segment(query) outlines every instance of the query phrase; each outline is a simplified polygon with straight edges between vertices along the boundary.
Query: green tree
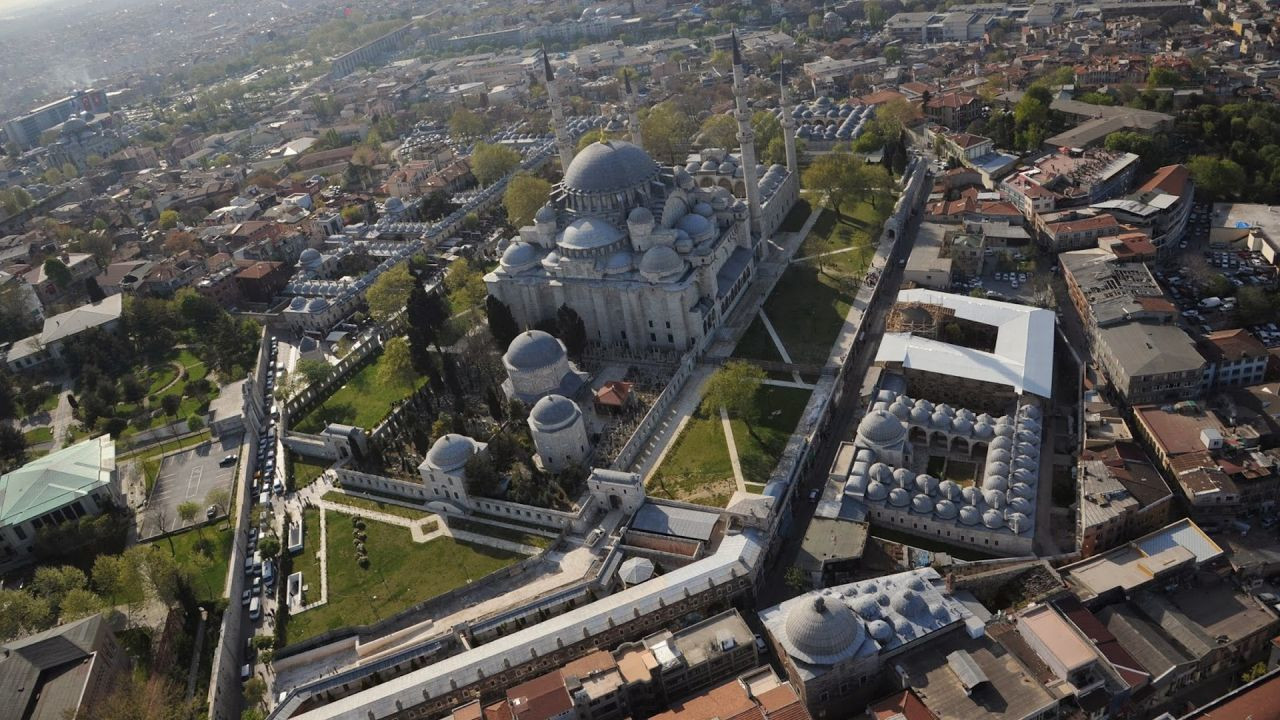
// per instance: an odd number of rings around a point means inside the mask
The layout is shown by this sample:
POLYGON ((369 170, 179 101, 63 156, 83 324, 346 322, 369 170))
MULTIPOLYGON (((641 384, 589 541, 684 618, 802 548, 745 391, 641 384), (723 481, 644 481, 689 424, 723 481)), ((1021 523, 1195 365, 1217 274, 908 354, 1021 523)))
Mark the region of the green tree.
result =
POLYGON ((547 201, 551 192, 551 184, 545 179, 525 173, 519 173, 512 178, 505 190, 503 200, 509 223, 514 227, 519 228, 531 224, 535 214, 547 201))
POLYGON ((332 367, 326 362, 322 360, 311 358, 307 358, 298 361, 295 367, 295 374, 303 378, 309 384, 314 384, 323 381, 332 371, 332 367))
POLYGON ((259 543, 258 548, 264 558, 275 558, 281 553, 281 543, 278 537, 273 534, 268 534, 263 536, 259 543))
POLYGON ((243 692, 246 705, 253 707, 258 707, 266 696, 267 688, 265 681, 261 677, 254 676, 243 683, 243 692))
POLYGON ((483 186, 491 185, 519 166, 521 159, 520 154, 512 148, 502 145, 483 143, 477 143, 470 158, 471 170, 477 181, 483 186))
POLYGON ((104 600, 86 588, 74 588, 65 595, 60 605, 59 623, 66 623, 96 614, 106 607, 104 600))
POLYGON ((161 409, 165 414, 175 418, 181 406, 181 397, 176 394, 168 394, 161 397, 161 409))
POLYGON ((408 386, 413 382, 415 375, 412 357, 408 343, 404 337, 396 337, 388 340, 383 350, 379 372, 379 381, 389 386, 398 387, 408 386))
POLYGON ((161 230, 168 230, 174 228, 181 217, 177 211, 166 209, 159 214, 158 225, 161 230))
POLYGON ((483 300, 487 293, 487 289, 483 281, 483 276, 477 271, 473 267, 467 259, 461 258, 451 264, 445 278, 445 285, 448 289, 450 304, 455 314, 478 306, 483 300))
POLYGON ((67 265, 61 260, 57 258, 50 258, 44 261, 43 267, 44 273, 60 288, 66 288, 71 284, 73 277, 67 265))
POLYGON ((1267 663, 1260 661, 1252 666, 1241 675, 1241 681, 1244 685, 1250 683, 1268 673, 1267 663))
POLYGON ((217 508, 220 511, 226 513, 230 508, 230 493, 226 487, 215 487, 206 495, 205 500, 206 505, 217 508))
MULTIPOLYGON (((179 504, 176 509, 178 515, 182 521, 184 526, 192 524, 201 511, 199 504, 194 501, 188 500, 179 504)), ((198 532, 202 534, 203 531, 202 527, 198 527, 198 532)))
POLYGON ((365 294, 371 317, 378 323, 383 324, 404 308, 415 281, 405 264, 400 263, 378 277, 365 294))
POLYGON ((728 361, 708 379, 704 392, 704 405, 713 410, 723 408, 730 417, 743 421, 754 438, 758 441, 752 424, 756 420, 758 411, 757 395, 766 377, 765 372, 757 366, 740 360, 728 361))
POLYGON ((665 101, 649 109, 641 120, 642 133, 645 140, 646 149, 659 160, 668 164, 682 162, 688 150, 690 137, 697 131, 697 122, 671 101, 665 101))
POLYGON ((1166 67, 1153 67, 1148 74, 1147 79, 1147 84, 1148 88, 1173 87, 1181 85, 1184 81, 1182 77, 1178 72, 1166 67))
POLYGON ((702 124, 698 133, 704 147, 713 147, 727 149, 735 148, 738 144, 737 139, 737 121, 729 114, 720 113, 709 116, 702 124))
POLYGON ((55 620, 52 607, 48 600, 23 590, 0 589, 0 639, 7 641, 28 634, 46 629, 55 620))
POLYGON ((477 138, 485 133, 487 123, 483 117, 463 107, 458 107, 451 116, 448 123, 450 134, 455 138, 466 140, 477 138))
POLYGON ((812 588, 809 577, 798 567, 791 566, 787 568, 784 574, 784 582, 788 588, 798 592, 804 592, 812 588))
POLYGON ((1247 186, 1247 177, 1244 168, 1234 160, 1204 155, 1198 155, 1191 158, 1187 164, 1190 173, 1197 185, 1197 190, 1216 200, 1228 200, 1237 197, 1247 186))
POLYGON ((55 168, 50 168, 43 173, 43 178, 46 183, 50 185, 60 185, 65 179, 61 171, 55 168))
POLYGON ((519 333, 519 328, 509 307, 494 296, 488 295, 486 299, 486 311, 488 326, 499 348, 506 349, 519 333))
POLYGON ((365 211, 362 205, 354 204, 350 204, 343 207, 340 212, 344 225, 352 225, 362 222, 365 218, 365 211))

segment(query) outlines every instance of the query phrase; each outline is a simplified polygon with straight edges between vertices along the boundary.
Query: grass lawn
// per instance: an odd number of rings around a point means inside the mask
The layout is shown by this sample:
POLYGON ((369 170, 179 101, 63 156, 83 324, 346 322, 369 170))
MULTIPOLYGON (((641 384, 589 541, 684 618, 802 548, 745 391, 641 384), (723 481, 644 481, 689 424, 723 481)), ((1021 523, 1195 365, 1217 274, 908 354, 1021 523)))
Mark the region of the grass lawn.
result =
POLYGON ((63 393, 61 389, 53 386, 48 395, 40 402, 39 410, 45 412, 52 412, 58 405, 61 397, 63 393))
POLYGON ((765 304, 765 310, 793 361, 803 364, 825 364, 833 343, 843 324, 856 292, 855 286, 826 273, 819 273, 817 267, 807 263, 790 265, 781 277, 765 304))
POLYGON ((149 543, 154 547, 166 552, 171 552, 179 564, 191 574, 193 589, 199 602, 213 601, 221 598, 225 584, 235 531, 224 522, 219 522, 212 525, 190 529, 149 543))
MULTIPOLYGON (((359 567, 350 539, 351 523, 347 517, 329 511, 326 518, 329 531, 328 556, 328 603, 308 611, 289 616, 285 630, 285 644, 294 643, 332 629, 372 623, 393 615, 417 603, 479 579, 520 559, 520 555, 440 538, 423 544, 413 543, 408 529, 366 520, 367 548, 371 563, 367 569, 359 567)), ((306 581, 316 588, 317 578, 306 581)))
POLYGON ((799 420, 810 395, 808 390, 770 386, 762 386, 758 394, 757 401, 759 417, 750 427, 742 420, 732 420, 731 424, 745 483, 763 484, 767 482, 799 420))
POLYGON ((485 523, 456 518, 450 520, 450 526, 455 529, 539 548, 549 547, 553 542, 552 538, 539 535, 496 526, 485 523))
MULTIPOLYGON (((649 482, 649 492, 658 496, 723 508, 737 488, 719 413, 701 405, 649 482)), ((807 390, 763 386, 757 396, 759 419, 753 423, 754 437, 742 420, 731 421, 745 482, 760 486, 766 482, 797 423, 810 394, 807 390)))
POLYGON ((46 426, 37 427, 24 433, 24 437, 28 446, 51 442, 53 439, 53 428, 46 426))
MULTIPOLYGON (((320 551, 321 545, 320 522, 320 509, 309 507, 303 510, 303 550, 293 557, 292 571, 303 573, 303 585, 309 587, 309 591, 304 592, 303 604, 320 597, 321 585, 320 568, 317 555, 320 551)), ((350 528, 349 523, 345 523, 341 529, 350 528)))
POLYGON ((340 491, 330 491, 323 494, 322 499, 332 502, 414 520, 425 518, 433 514, 424 510, 419 510, 392 503, 386 503, 361 497, 352 496, 340 491))
MULTIPOLYGON (((781 362, 782 358, 767 331, 761 319, 757 316, 740 339, 733 353, 734 357, 777 362, 781 362)), ((788 375, 785 379, 791 379, 788 375)))
POLYGON ((721 420, 717 412, 701 405, 688 422, 649 481, 648 492, 653 495, 716 507, 725 507, 736 487, 721 420))
POLYGON ((329 465, 307 460, 296 454, 290 452, 293 476, 293 490, 299 490, 315 482, 328 469, 329 465))
POLYGON ((416 379, 416 384, 389 384, 382 382, 379 376, 383 355, 352 376, 345 385, 300 420, 293 428, 301 432, 312 433, 320 431, 329 423, 342 423, 369 430, 387 415, 392 405, 410 395, 416 387, 427 381, 425 377, 416 379))
POLYGON ((176 368, 169 362, 164 362, 163 364, 155 366, 148 370, 146 374, 146 379, 148 383, 148 395, 155 395, 165 388, 177 378, 178 372, 176 368))
MULTIPOLYGON (((892 197, 881 193, 874 207, 868 198, 842 209, 842 215, 837 215, 833 210, 824 209, 797 252, 795 257, 803 257, 852 248, 858 248, 853 251, 826 256, 822 262, 824 266, 838 267, 841 271, 861 274, 874 254, 874 248, 880 234, 883 223, 892 209, 892 197)), ((817 260, 808 261, 816 264, 817 260)))

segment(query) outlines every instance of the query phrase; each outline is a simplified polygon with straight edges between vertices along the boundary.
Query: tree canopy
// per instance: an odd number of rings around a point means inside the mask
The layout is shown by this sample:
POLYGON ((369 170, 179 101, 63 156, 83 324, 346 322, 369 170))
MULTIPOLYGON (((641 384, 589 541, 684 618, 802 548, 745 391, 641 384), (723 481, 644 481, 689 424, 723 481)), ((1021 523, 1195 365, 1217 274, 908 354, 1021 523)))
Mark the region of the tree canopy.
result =
POLYGON ((509 223, 517 228, 531 224, 535 213, 546 203, 551 191, 551 184, 545 179, 525 173, 519 173, 512 178, 506 189, 503 199, 509 223))
POLYGON ((504 145, 498 145, 483 143, 479 143, 475 146, 470 160, 472 173, 482 186, 489 186, 517 167, 521 161, 521 157, 518 152, 504 145))
POLYGON ((411 290, 416 281, 405 264, 401 263, 380 275, 369 288, 366 294, 366 300, 370 314, 377 323, 385 323, 405 306, 411 290))
POLYGON ((719 369, 708 379, 704 392, 704 402, 708 408, 722 408, 732 417, 750 423, 756 419, 756 396, 766 377, 765 372, 757 366, 744 361, 735 360, 727 363, 719 369))

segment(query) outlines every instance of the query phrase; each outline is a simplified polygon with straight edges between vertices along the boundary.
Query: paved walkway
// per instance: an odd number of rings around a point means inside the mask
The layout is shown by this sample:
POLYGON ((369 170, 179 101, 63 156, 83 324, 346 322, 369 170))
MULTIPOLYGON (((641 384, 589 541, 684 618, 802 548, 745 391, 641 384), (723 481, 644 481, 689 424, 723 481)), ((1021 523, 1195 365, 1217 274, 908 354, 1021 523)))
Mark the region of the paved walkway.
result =
POLYGON ((736 485, 738 491, 742 492, 746 491, 744 478, 734 436, 730 419, 725 408, 720 407, 720 417, 730 459, 736 485))
POLYGON ((793 263, 797 263, 807 261, 813 259, 860 250, 865 248, 865 246, 856 246, 854 247, 844 248, 806 256, 794 258, 790 261, 793 263))
POLYGON ((817 385, 801 382, 778 380, 771 378, 766 378, 762 383, 763 385, 786 388, 799 389, 812 391, 817 385))
MULTIPOLYGON (((776 330, 766 314, 763 307, 761 307, 758 314, 776 349, 784 362, 788 364, 793 364, 793 361, 776 330)), ((803 379, 798 372, 793 370, 791 375, 795 383, 803 383, 803 379)))

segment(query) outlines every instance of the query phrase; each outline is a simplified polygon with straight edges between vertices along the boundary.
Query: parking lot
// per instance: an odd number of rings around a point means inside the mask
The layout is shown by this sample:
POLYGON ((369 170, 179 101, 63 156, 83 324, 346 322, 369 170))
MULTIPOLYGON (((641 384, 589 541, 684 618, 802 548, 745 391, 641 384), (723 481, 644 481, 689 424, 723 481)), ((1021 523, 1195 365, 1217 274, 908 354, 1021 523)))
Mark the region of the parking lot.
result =
MULTIPOLYGON (((164 457, 157 480, 144 508, 140 528, 140 537, 144 540, 166 532, 171 532, 207 519, 208 495, 214 488, 223 488, 230 494, 237 463, 225 459, 238 453, 241 437, 237 433, 164 457), (191 523, 185 523, 178 513, 178 506, 189 500, 200 505, 200 511, 191 523)), ((217 516, 225 515, 228 508, 217 508, 217 516)))

